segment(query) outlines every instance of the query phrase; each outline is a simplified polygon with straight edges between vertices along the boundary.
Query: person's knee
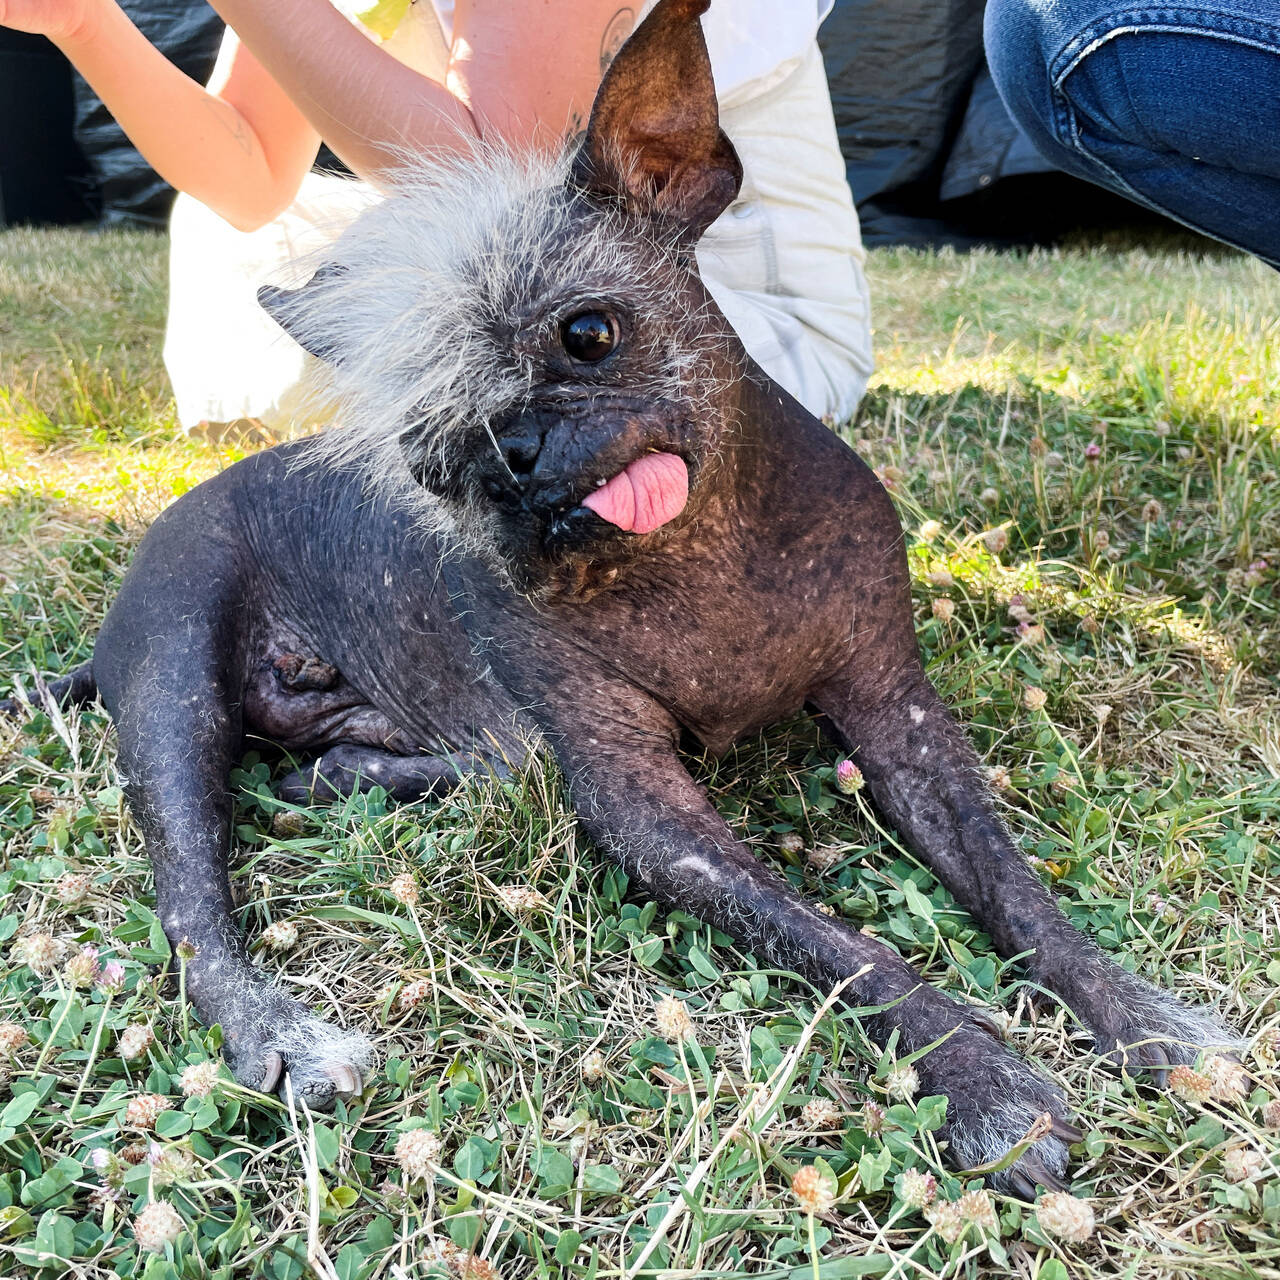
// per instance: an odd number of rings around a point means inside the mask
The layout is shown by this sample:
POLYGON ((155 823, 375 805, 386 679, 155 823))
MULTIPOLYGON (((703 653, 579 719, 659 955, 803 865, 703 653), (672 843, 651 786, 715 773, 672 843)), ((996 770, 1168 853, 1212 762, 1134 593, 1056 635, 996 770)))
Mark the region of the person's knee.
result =
POLYGON ((1280 153, 1273 134, 1274 103, 1280 90, 1280 44, 1248 43, 1229 29, 1169 30, 1128 25, 1114 29, 1079 57, 1059 81, 1058 92, 1069 109, 1082 146, 1131 147, 1156 157, 1182 156, 1226 168, 1275 173, 1280 153))
POLYGON ((1060 7, 1051 0, 988 0, 984 19, 984 38, 988 65, 999 94, 1013 118, 1042 151, 1053 150, 1059 144, 1054 89, 1050 64, 1054 55, 1059 24, 1053 20, 1053 11, 1060 7))
MULTIPOLYGON (((985 40, 991 73, 1010 113, 1041 151, 1070 169, 1096 145, 1132 147, 1150 153, 1180 153, 1206 159, 1228 147, 1225 163, 1239 163, 1239 132, 1249 129, 1250 104, 1264 102, 1269 112, 1280 84, 1280 56, 1275 26, 1244 16, 1187 10, 1174 23, 1163 13, 1139 14, 1094 0, 989 0, 985 18, 985 40)), ((1250 148, 1266 144, 1262 135, 1274 131, 1254 128, 1250 148)))

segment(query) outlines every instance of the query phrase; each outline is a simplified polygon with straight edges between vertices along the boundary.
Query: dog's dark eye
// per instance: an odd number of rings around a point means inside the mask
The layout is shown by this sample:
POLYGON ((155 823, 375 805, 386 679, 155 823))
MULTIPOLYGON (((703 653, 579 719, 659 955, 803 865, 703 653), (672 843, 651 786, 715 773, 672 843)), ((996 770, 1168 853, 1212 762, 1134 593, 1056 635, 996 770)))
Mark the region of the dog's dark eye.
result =
POLYGON ((576 360, 592 363, 602 360, 613 350, 617 343, 617 327, 612 318, 604 313, 592 311, 579 314, 563 322, 561 329, 561 340, 566 352, 576 360))

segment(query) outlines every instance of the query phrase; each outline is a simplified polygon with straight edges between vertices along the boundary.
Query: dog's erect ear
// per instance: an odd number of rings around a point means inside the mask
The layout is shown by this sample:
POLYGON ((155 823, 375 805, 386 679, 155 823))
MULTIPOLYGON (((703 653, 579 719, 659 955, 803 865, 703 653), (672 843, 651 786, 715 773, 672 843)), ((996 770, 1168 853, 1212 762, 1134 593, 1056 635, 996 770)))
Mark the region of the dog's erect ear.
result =
POLYGON ((585 138, 575 160, 571 181, 590 196, 623 202, 636 211, 683 227, 686 237, 696 239, 737 196, 743 169, 731 142, 720 129, 712 71, 699 17, 709 6, 710 0, 662 0, 623 46, 607 72, 596 97, 585 138))
POLYGON ((256 294, 258 302, 277 324, 305 350, 326 363, 339 364, 340 355, 335 345, 320 333, 310 303, 338 282, 345 273, 345 269, 335 264, 322 265, 309 280, 296 290, 267 285, 260 286, 256 294))

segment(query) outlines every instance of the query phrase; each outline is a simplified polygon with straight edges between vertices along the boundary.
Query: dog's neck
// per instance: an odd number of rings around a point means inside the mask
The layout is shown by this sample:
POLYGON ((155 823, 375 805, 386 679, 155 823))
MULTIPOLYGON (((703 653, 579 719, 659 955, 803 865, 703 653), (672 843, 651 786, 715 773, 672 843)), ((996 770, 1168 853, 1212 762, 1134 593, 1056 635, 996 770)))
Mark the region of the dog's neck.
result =
POLYGON ((722 405, 726 425, 722 444, 698 482, 699 499, 658 538, 624 561, 574 562, 559 570, 545 596, 546 602, 584 603, 604 591, 647 582, 654 574, 666 580, 676 564, 743 554, 764 532, 813 521, 829 486, 830 477, 797 474, 798 461, 810 455, 804 441, 815 436, 831 444, 830 432, 770 378, 749 361, 730 384, 732 401, 722 405))

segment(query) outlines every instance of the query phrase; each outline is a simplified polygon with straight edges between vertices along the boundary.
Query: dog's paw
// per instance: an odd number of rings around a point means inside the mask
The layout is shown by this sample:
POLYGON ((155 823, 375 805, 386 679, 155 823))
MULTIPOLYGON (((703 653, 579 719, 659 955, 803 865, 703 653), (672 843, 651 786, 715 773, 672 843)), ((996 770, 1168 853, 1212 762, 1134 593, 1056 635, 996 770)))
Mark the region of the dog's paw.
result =
POLYGON ((1163 1083, 1170 1068, 1182 1064, 1192 1065, 1201 1053, 1233 1056, 1241 1052, 1242 1040, 1210 1009, 1190 1007, 1171 994, 1118 967, 1092 986, 1087 1001, 1070 1003, 1094 1038, 1096 1051, 1127 1070, 1148 1072, 1157 1083, 1163 1083))
POLYGON ((330 1109, 339 1097, 345 1099, 359 1096, 376 1065, 376 1054, 370 1041, 358 1032, 349 1031, 309 1015, 296 1006, 260 1025, 257 1033, 228 1040, 224 1050, 234 1076, 241 1083, 262 1093, 276 1092, 287 1101, 288 1091, 314 1109, 330 1109))
POLYGON ((1066 1190, 1070 1143, 1079 1141, 1083 1134, 1067 1120, 1065 1098, 1053 1084, 979 1027, 965 1026, 916 1063, 923 1094, 947 1096, 947 1119, 942 1135, 948 1143, 948 1160, 958 1170, 978 1170, 999 1162, 1030 1135, 1035 1139, 1030 1147, 1008 1167, 988 1175, 994 1188, 1033 1201, 1038 1189, 1066 1190))

